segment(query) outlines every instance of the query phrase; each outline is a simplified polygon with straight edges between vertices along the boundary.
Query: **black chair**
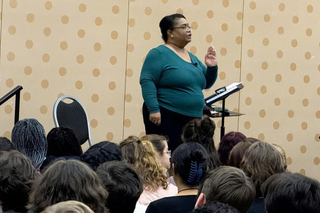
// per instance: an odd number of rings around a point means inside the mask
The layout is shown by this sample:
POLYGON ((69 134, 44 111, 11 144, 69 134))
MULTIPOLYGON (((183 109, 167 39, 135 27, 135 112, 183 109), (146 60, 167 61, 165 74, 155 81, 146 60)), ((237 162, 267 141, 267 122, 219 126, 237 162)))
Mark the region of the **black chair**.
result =
POLYGON ((59 98, 55 103, 53 109, 53 116, 56 127, 62 126, 67 127, 73 130, 79 141, 81 145, 87 141, 89 142, 89 146, 92 146, 92 144, 89 121, 87 113, 84 107, 79 100, 72 96, 65 95, 59 98), (65 102, 66 99, 69 102, 65 102))

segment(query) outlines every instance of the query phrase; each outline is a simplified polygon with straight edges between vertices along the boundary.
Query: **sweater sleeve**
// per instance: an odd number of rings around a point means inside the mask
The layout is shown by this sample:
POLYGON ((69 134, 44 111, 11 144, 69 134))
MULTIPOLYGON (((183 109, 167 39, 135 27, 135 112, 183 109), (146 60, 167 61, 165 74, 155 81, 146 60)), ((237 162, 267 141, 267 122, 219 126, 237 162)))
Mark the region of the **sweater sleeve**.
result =
POLYGON ((140 83, 142 91, 142 96, 150 114, 158 112, 160 112, 159 105, 157 98, 157 86, 159 82, 163 68, 163 62, 161 54, 158 49, 152 49, 147 55, 142 68, 140 78, 140 83))

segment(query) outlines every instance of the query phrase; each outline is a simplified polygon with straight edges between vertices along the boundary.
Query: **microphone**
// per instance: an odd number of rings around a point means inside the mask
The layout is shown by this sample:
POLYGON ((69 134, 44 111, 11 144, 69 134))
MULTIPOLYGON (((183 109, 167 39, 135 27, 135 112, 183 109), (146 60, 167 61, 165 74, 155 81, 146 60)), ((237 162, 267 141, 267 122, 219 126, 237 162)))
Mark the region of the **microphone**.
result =
POLYGON ((197 67, 198 67, 198 63, 194 63, 194 66, 197 67))

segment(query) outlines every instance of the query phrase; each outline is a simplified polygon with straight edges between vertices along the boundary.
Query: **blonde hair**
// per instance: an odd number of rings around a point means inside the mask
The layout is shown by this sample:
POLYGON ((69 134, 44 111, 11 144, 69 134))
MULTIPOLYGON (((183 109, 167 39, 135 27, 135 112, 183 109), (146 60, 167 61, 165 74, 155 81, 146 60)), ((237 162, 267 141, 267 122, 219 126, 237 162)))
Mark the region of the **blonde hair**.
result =
POLYGON ((134 166, 135 169, 143 181, 144 185, 147 190, 155 190, 161 186, 165 189, 168 187, 166 171, 158 158, 158 155, 153 146, 151 142, 146 140, 141 141, 138 137, 133 136, 129 136, 129 137, 120 143, 120 148, 122 152, 123 158, 129 163, 134 166))
POLYGON ((72 200, 70 201, 61 202, 46 208, 42 213, 94 213, 88 206, 82 203, 77 201, 72 200))

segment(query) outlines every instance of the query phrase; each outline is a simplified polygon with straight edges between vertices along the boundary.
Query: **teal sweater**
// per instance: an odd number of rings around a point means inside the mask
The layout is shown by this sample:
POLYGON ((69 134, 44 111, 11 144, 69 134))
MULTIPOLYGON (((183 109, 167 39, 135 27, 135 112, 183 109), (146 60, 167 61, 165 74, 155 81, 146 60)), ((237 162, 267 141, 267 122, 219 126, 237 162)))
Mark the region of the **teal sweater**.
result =
POLYGON ((202 117, 204 102, 204 98, 202 90, 210 88, 213 85, 217 78, 218 66, 206 68, 196 56, 190 53, 189 54, 192 62, 186 62, 170 49, 163 45, 161 45, 156 48, 152 49, 147 55, 141 71, 140 81, 143 97, 150 114, 153 113, 160 112, 159 106, 180 114, 193 117, 202 117))

